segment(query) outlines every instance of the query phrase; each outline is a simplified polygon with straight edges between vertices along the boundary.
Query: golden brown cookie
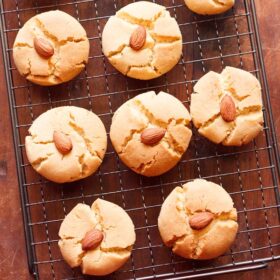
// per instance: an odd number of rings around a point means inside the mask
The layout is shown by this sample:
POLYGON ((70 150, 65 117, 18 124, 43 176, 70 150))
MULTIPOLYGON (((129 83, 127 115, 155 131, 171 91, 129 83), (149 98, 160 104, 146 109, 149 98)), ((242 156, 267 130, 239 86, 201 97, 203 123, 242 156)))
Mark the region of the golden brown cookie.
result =
POLYGON ((114 114, 110 131, 110 137, 113 145, 120 158, 129 168, 138 173, 147 176, 157 176, 166 172, 175 166, 181 158, 188 146, 192 135, 192 133, 188 126, 190 122, 190 116, 188 111, 182 103, 178 99, 171 95, 164 92, 157 94, 153 91, 137 95, 137 96, 124 103, 114 114))
POLYGON ((119 10, 115 16, 110 17, 104 28, 102 36, 102 42, 103 52, 113 66, 122 73, 130 77, 142 80, 149 80, 160 76, 172 69, 178 62, 182 52, 182 36, 178 25, 175 19, 171 17, 165 7, 148 1, 139 1, 128 5, 119 10))
POLYGON ((77 204, 65 218, 60 227, 59 234, 60 239, 58 243, 64 260, 72 267, 76 267, 80 266, 84 274, 93 275, 107 275, 117 270, 127 261, 131 254, 132 247, 135 242, 135 235, 134 226, 129 216, 122 208, 115 204, 101 199, 96 199, 90 207, 84 204, 77 204))
POLYGON ((232 8, 235 2, 235 0, 185 0, 185 2, 188 8, 192 11, 198 14, 205 15, 210 15, 219 14, 225 12, 231 8, 232 8))
POLYGON ((246 144, 258 135, 263 130, 263 117, 262 106, 261 87, 259 81, 249 72, 236 68, 230 67, 226 67, 221 74, 216 73, 212 71, 201 77, 194 87, 194 92, 191 97, 191 102, 190 111, 194 125, 198 128, 199 133, 215 143, 220 143, 227 146, 238 146, 246 144))
POLYGON ((219 256, 227 251, 234 241, 238 230, 237 218, 237 214, 236 210, 233 206, 233 202, 230 196, 221 186, 205 180, 199 179, 194 180, 194 181, 187 183, 181 187, 176 187, 169 195, 163 203, 158 220, 158 226, 163 241, 168 247, 172 247, 173 252, 185 258, 192 259, 211 259, 219 256))
POLYGON ((83 70, 88 60, 89 52, 89 42, 85 30, 76 19, 64 12, 57 10, 46 12, 37 15, 28 20, 19 31, 16 37, 13 48, 13 55, 15 64, 19 72, 28 80, 34 83, 42 85, 56 85, 71 80, 83 70))
POLYGON ((52 109, 42 114, 34 121, 29 130, 30 135, 25 138, 25 146, 28 159, 34 169, 43 176, 50 180, 58 183, 71 182, 87 177, 96 171, 102 162, 107 146, 107 137, 104 125, 100 119, 92 112, 82 108, 71 106, 65 106, 52 109))

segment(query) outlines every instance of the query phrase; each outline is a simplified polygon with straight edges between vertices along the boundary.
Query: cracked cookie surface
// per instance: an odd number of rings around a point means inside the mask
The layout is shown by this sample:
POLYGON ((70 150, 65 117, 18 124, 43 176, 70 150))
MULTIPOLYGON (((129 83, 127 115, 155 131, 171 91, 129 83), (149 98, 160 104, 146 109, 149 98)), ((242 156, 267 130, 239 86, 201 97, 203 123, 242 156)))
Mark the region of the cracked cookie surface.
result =
POLYGON ((82 204, 77 204, 65 218, 60 227, 59 234, 60 239, 58 243, 63 257, 68 264, 72 267, 81 266, 83 274, 96 275, 106 275, 117 270, 127 261, 131 254, 132 247, 135 242, 135 233, 134 226, 129 216, 122 208, 115 204, 101 199, 98 199, 93 202, 91 209, 88 205, 82 204), (104 238, 97 248, 90 250, 82 250, 82 241, 87 232, 93 229, 97 229, 103 232, 104 238))
POLYGON ((83 70, 88 60, 89 52, 89 43, 86 32, 79 22, 74 18, 66 13, 61 11, 56 10, 39 14, 29 19, 19 31, 16 37, 13 47, 13 56, 16 67, 20 73, 28 80, 34 83, 42 85, 56 85, 71 80, 83 70), (44 58, 37 53, 34 47, 34 37, 46 39, 54 49, 54 54, 48 58, 44 58))
POLYGON ((188 8, 192 11, 198 14, 205 15, 210 15, 219 14, 225 12, 231 8, 232 8, 235 3, 235 0, 185 0, 185 2, 188 8))
POLYGON ((173 68, 179 60, 182 52, 182 36, 178 25, 175 19, 171 17, 165 7, 157 4, 145 1, 140 1, 127 5, 118 11, 115 16, 110 17, 104 28, 102 36, 102 44, 103 52, 113 66, 123 74, 136 79, 147 80, 159 77, 173 68), (140 25, 146 28, 146 41, 142 49, 136 51, 131 48, 129 43, 132 32, 140 25))
POLYGON ((227 192, 220 186, 214 183, 201 179, 197 179, 193 181, 185 184, 181 187, 176 187, 169 195, 163 203, 158 220, 159 230, 163 241, 168 247, 172 247, 173 252, 185 258, 192 259, 211 259, 219 256, 227 251, 234 241, 238 230, 237 215, 236 209, 233 206, 233 201, 227 192), (214 215, 212 222, 202 229, 196 230, 191 227, 189 221, 195 214, 208 211, 214 215))
POLYGON ((216 73, 211 71, 205 75, 198 81, 194 87, 194 92, 191 97, 191 102, 190 111, 194 125, 198 128, 199 133, 213 142, 218 144, 222 144, 228 146, 240 146, 248 143, 260 133, 263 129, 263 116, 262 107, 261 86, 258 80, 249 72, 239 69, 231 67, 226 67, 221 74, 216 73), (224 120, 221 115, 220 108, 221 101, 225 95, 231 96, 236 108, 236 117, 234 121, 228 122, 224 120))
POLYGON ((43 176, 50 180, 58 183, 71 182, 87 177, 96 171, 102 162, 107 146, 107 137, 104 125, 97 115, 83 108, 71 106, 64 106, 52 109, 44 113, 37 118, 29 129, 29 135, 25 139, 25 145, 28 160, 35 170, 43 176), (59 131, 70 137, 73 147, 69 154, 64 155, 59 152, 55 145, 53 137, 54 131, 59 131))
POLYGON ((110 137, 113 145, 121 160, 130 168, 137 173, 147 176, 157 176, 166 172, 175 166, 181 158, 188 146, 192 135, 192 133, 188 126, 191 119, 188 111, 180 101, 172 95, 162 92, 157 95, 152 91, 138 95, 131 99, 118 108, 113 117, 110 132, 110 137), (155 127, 167 130, 164 136, 156 145, 147 145, 141 142, 141 134, 145 129, 155 127))

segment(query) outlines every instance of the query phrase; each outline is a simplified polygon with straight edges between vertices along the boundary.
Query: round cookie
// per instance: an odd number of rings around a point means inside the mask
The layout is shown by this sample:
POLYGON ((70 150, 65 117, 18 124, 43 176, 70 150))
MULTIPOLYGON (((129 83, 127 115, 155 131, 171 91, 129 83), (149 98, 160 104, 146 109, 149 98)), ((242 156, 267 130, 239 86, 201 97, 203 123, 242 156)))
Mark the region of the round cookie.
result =
POLYGON ((182 51, 182 36, 178 25, 175 19, 171 17, 165 7, 151 2, 144 1, 140 1, 127 5, 118 11, 115 16, 110 17, 104 28, 102 36, 102 42, 103 52, 113 66, 122 73, 130 77, 142 80, 149 80, 160 76, 172 69, 176 65, 180 58, 182 51))
POLYGON ((82 108, 71 106, 65 106, 52 109, 44 113, 37 118, 29 129, 29 135, 25 139, 25 146, 28 160, 36 171, 48 179, 55 182, 60 183, 75 181, 87 177, 96 171, 102 162, 107 146, 107 135, 102 121, 94 113, 82 108))
POLYGON ((220 143, 227 146, 240 146, 249 142, 259 134, 263 128, 263 115, 262 108, 261 87, 259 81, 249 72, 239 69, 231 67, 226 67, 221 74, 210 72, 205 75, 198 81, 194 87, 194 92, 191 97, 191 102, 190 111, 194 125, 198 128, 199 133, 215 143, 220 143))
POLYGON ((82 270, 83 274, 94 275, 98 276, 110 274, 118 269, 127 261, 131 254, 133 244, 135 243, 135 232, 133 223, 128 215, 122 208, 115 204, 101 199, 96 199, 90 207, 84 204, 77 204, 65 218, 60 227, 59 234, 60 239, 58 243, 61 252, 64 259, 72 268, 80 266, 82 270))
POLYGON ((66 13, 58 10, 46 12, 37 15, 28 20, 19 31, 16 37, 13 47, 13 56, 16 67, 22 76, 34 83, 46 86, 59 84, 71 80, 83 70, 88 60, 89 52, 89 41, 87 37, 86 32, 79 22, 74 18, 66 13))
POLYGON ((187 127, 190 122, 190 116, 188 111, 182 103, 172 95, 162 92, 157 95, 152 91, 138 95, 125 103, 117 110, 113 117, 110 132, 110 137, 113 145, 121 160, 130 168, 137 173, 147 176, 157 176, 166 172, 175 166, 181 158, 188 146, 193 132, 187 127))
POLYGON ((235 0, 185 0, 185 2, 188 8, 192 11, 198 14, 205 15, 210 15, 219 14, 225 12, 231 8, 232 8, 235 2, 235 0))
POLYGON ((172 251, 176 254, 189 259, 210 259, 218 257, 227 251, 234 241, 238 230, 237 218, 237 214, 236 210, 233 206, 233 201, 227 192, 220 186, 214 183, 201 179, 197 179, 180 187, 176 187, 169 195, 163 203, 158 220, 158 226, 163 241, 168 247, 172 247, 172 251))

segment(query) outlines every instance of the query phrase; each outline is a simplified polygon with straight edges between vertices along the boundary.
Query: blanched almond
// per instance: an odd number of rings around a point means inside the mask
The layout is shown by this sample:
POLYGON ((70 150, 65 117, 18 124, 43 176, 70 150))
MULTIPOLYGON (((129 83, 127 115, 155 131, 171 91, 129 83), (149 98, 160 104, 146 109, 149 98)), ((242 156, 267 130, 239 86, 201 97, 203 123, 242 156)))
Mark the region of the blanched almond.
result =
POLYGON ((100 230, 96 229, 91 229, 93 230, 88 231, 82 241, 82 249, 85 250, 91 250, 97 248, 102 241, 104 237, 103 233, 100 230))
POLYGON ((153 145, 158 143, 164 136, 166 132, 166 130, 162 128, 154 127, 152 128, 146 128, 141 134, 141 142, 144 144, 149 145, 153 145))
POLYGON ((43 38, 39 38, 35 37, 34 40, 34 47, 37 53, 41 56, 45 58, 47 58, 51 57, 54 53, 54 49, 51 43, 45 39, 43 38))
POLYGON ((204 228, 210 224, 214 218, 214 216, 212 213, 208 212, 200 212, 195 214, 189 219, 189 223, 191 227, 192 228, 196 230, 200 230, 204 228))
POLYGON ((58 131, 54 131, 53 136, 53 140, 55 145, 57 149, 61 154, 65 154, 69 153, 72 149, 73 147, 72 143, 71 138, 63 133, 58 131))
POLYGON ((145 27, 141 26, 139 26, 139 27, 135 29, 131 35, 130 40, 130 47, 135 50, 139 50, 145 45, 146 39, 146 31, 145 27))
POLYGON ((229 122, 231 122, 235 120, 236 116, 236 107, 232 97, 229 95, 225 95, 222 99, 220 105, 220 112, 222 117, 224 121, 229 122))

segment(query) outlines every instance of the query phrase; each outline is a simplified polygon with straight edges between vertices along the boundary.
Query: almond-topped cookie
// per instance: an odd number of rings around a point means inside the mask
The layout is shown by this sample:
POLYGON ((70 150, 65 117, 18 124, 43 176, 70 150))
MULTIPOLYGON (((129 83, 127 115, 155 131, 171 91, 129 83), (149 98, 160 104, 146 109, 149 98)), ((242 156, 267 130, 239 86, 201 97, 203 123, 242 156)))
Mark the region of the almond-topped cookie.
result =
POLYGON ((228 146, 240 146, 248 143, 258 135, 263 130, 263 119, 261 89, 260 83, 255 76, 248 72, 237 68, 227 67, 219 74, 211 71, 198 80, 194 88, 194 92, 191 97, 190 111, 194 125, 198 128, 199 133, 214 143, 221 144, 228 146))
POLYGON ((130 77, 142 80, 149 80, 160 76, 172 69, 176 65, 180 58, 182 51, 182 36, 178 25, 175 19, 171 17, 165 7, 148 1, 139 1, 128 5, 120 9, 114 16, 110 17, 104 28, 102 36, 102 44, 103 52, 113 66, 122 73, 130 77))
POLYGON ((16 37, 13 47, 13 56, 15 64, 20 74, 30 81, 34 83, 46 86, 55 85, 71 80, 83 70, 88 60, 89 52, 89 41, 86 32, 80 23, 74 18, 68 14, 58 10, 46 12, 36 15, 28 20, 19 31, 16 37))
POLYGON ((107 146, 107 137, 104 125, 98 116, 92 112, 80 107, 70 106, 62 106, 50 110, 40 115, 33 123, 29 129, 29 134, 25 140, 25 146, 28 160, 34 169, 40 174, 46 178, 57 183, 72 182, 89 176, 95 172, 101 164, 103 160, 107 146))
POLYGON ((102 199, 98 199, 93 202, 91 207, 84 204, 77 204, 65 218, 60 227, 59 234, 60 239, 58 244, 64 259, 72 268, 80 266, 84 274, 100 276, 109 274, 117 270, 127 261, 131 254, 132 248, 135 242, 135 232, 133 223, 129 216, 122 208, 115 204, 102 199))
POLYGON ((237 212, 233 205, 233 201, 227 192, 220 186, 214 183, 201 179, 197 179, 180 187, 176 187, 168 196, 162 205, 158 221, 159 230, 163 241, 168 247, 172 247, 173 252, 185 258, 192 259, 210 259, 218 257, 227 251, 234 241, 238 230, 237 216, 237 212))
POLYGON ((137 173, 147 176, 157 176, 166 172, 175 166, 179 161, 187 149, 192 135, 192 132, 189 126, 191 119, 188 111, 184 105, 178 99, 171 95, 164 92, 157 93, 150 91, 136 96, 128 101, 118 108, 113 117, 110 132, 110 137, 113 145, 121 160, 130 168, 137 173))

